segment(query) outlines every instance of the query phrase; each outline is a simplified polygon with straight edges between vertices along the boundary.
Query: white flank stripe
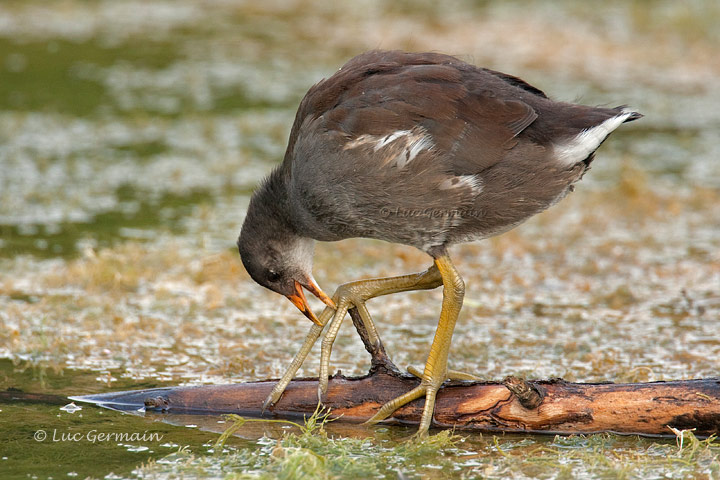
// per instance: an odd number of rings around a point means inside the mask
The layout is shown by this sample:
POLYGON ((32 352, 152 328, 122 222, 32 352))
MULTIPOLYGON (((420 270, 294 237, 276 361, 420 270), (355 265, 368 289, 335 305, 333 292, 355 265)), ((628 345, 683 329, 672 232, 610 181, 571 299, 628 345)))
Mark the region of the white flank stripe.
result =
POLYGON ((586 159, 591 153, 595 151, 606 137, 634 113, 628 110, 623 110, 621 114, 611 118, 596 126, 583 131, 566 143, 554 146, 555 158, 564 165, 571 166, 586 159))
POLYGON ((391 143, 397 139, 404 136, 409 136, 411 133, 411 131, 405 130, 401 130, 385 136, 378 140, 374 147, 374 151, 377 151, 382 148, 391 143))
POLYGON ((423 150, 432 148, 433 144, 432 140, 428 135, 421 134, 421 136, 414 138, 410 144, 408 156, 408 162, 410 162, 423 150))
POLYGON ((393 166, 399 168, 403 168, 425 150, 430 150, 435 146, 432 137, 428 135, 424 128, 417 126, 410 130, 400 130, 381 136, 365 134, 347 142, 343 147, 344 150, 367 146, 372 146, 373 152, 377 152, 384 151, 387 156, 384 164, 393 166))

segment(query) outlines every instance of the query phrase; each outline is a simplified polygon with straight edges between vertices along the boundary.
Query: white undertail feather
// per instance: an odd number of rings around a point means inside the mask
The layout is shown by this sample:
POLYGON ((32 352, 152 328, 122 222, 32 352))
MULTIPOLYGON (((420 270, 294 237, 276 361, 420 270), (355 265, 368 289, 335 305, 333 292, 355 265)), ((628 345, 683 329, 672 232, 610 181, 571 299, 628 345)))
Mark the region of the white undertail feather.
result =
POLYGON ((597 149, 607 136, 629 118, 635 112, 628 110, 624 110, 616 116, 609 119, 596 126, 583 131, 563 144, 556 144, 554 148, 555 156, 556 160, 566 166, 571 166, 584 160, 597 149))

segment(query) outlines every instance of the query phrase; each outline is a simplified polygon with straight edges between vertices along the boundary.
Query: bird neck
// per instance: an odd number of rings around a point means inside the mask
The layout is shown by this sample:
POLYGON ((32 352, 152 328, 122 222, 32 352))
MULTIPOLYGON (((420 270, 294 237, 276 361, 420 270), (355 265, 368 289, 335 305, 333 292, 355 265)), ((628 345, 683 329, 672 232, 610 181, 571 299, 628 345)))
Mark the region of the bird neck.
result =
POLYGON ((292 206, 290 201, 289 184, 289 175, 281 165, 272 171, 261 186, 254 195, 251 204, 251 209, 255 210, 263 217, 260 221, 271 223, 280 228, 294 234, 297 230, 292 213, 292 206))

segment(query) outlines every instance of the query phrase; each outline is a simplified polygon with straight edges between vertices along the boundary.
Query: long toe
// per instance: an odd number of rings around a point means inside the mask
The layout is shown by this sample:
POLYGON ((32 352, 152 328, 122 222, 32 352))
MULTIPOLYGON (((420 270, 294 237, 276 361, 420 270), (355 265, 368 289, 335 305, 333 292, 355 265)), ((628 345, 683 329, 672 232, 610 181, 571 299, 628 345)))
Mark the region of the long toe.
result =
POLYGON ((422 437, 426 436, 432 423, 436 397, 440 387, 439 385, 433 385, 424 383, 410 391, 384 404, 375 415, 366 421, 365 424, 372 425, 376 424, 386 419, 395 413, 401 407, 425 395, 425 403, 418 430, 415 435, 417 437, 422 437))
MULTIPOLYGON (((446 376, 448 380, 469 381, 480 381, 484 380, 481 377, 465 372, 454 370, 447 370, 447 374, 446 376)), ((409 373, 419 378, 423 379, 423 372, 416 367, 412 366, 408 366, 406 370, 409 373)))
POLYGON ((427 387, 422 384, 410 391, 385 403, 372 417, 364 423, 368 425, 374 425, 388 418, 397 410, 408 403, 421 397, 426 393, 427 387))

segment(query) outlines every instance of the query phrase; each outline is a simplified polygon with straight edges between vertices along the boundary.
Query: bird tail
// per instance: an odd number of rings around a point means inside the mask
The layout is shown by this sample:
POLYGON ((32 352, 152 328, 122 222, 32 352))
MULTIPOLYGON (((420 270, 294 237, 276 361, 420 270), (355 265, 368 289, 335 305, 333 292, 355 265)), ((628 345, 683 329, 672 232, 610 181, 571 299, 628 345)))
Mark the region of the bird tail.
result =
POLYGON ((588 167, 597 149, 614 130, 624 123, 641 118, 641 114, 633 111, 624 106, 620 106, 613 109, 594 109, 595 116, 588 115, 592 120, 591 126, 582 129, 578 133, 561 143, 555 145, 555 154, 558 161, 566 165, 573 165, 583 161, 588 167), (597 122, 597 116, 601 117, 602 121, 597 122))
POLYGON ((628 113, 630 114, 624 119, 623 123, 630 122, 642 118, 644 115, 638 112, 630 110, 627 105, 623 105, 614 108, 613 110, 617 111, 619 116, 628 113))

